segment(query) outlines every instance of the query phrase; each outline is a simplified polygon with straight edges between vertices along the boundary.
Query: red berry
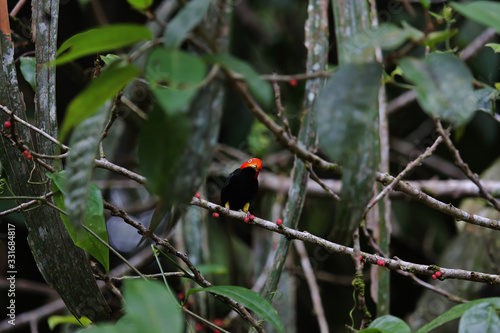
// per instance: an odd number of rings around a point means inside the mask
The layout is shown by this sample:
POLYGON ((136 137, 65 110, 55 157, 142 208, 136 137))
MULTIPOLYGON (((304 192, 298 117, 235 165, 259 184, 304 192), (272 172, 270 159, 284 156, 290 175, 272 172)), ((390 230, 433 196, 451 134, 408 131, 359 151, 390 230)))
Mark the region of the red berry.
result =
POLYGON ((360 260, 363 260, 364 259, 362 255, 360 255, 360 260))
POLYGON ((297 86, 298 82, 297 79, 291 79, 289 82, 289 84, 293 87, 297 86))
POLYGON ((219 217, 219 213, 215 212, 212 214, 213 217, 218 218, 219 217))
POLYGON ((180 300, 183 300, 185 296, 183 292, 179 292, 177 295, 180 300))
POLYGON ((29 152, 30 151, 26 150, 25 151, 24 150, 22 154, 26 159, 29 154, 29 152))
POLYGON ((218 326, 223 326, 223 320, 219 318, 215 318, 214 320, 214 324, 218 326))
POLYGON ((442 276, 442 272, 440 271, 436 271, 434 275, 439 278, 440 277, 442 276))
POLYGON ((435 274, 433 274, 432 277, 435 281, 437 278, 435 274))
POLYGON ((244 220, 245 223, 248 223, 250 219, 248 218, 250 217, 245 217, 244 220))
POLYGON ((195 327, 196 332, 199 332, 203 330, 204 329, 204 325, 200 323, 197 323, 195 327))
POLYGON ((31 153, 30 155, 29 153, 27 156, 26 154, 26 159, 31 159, 32 157, 31 153))
POLYGON ((383 260, 379 259, 378 261, 377 259, 377 265, 381 266, 382 267, 386 266, 385 265, 385 262, 383 260))
POLYGON ((251 214, 250 216, 249 214, 249 219, 252 220, 254 220, 255 216, 251 214))
POLYGON ((195 197, 199 199, 201 196, 201 194, 197 192, 195 195, 195 197))
POLYGON ((284 222, 280 219, 277 219, 276 222, 277 225, 282 225, 283 223, 284 222))
POLYGON ((4 127, 5 129, 9 129, 11 126, 11 122, 9 121, 5 121, 4 123, 4 127))

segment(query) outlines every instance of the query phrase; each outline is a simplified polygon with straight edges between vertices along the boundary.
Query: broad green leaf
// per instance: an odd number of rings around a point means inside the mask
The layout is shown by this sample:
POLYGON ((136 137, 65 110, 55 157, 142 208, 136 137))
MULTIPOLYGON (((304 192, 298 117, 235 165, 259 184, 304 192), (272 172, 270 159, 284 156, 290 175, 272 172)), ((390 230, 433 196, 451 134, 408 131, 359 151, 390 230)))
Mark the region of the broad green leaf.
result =
POLYGON ((496 308, 500 308, 500 297, 495 297, 493 298, 487 298, 475 300, 464 304, 460 304, 455 306, 446 312, 436 318, 419 329, 416 333, 425 333, 430 332, 436 328, 450 321, 458 318, 462 316, 468 310, 474 306, 481 303, 487 303, 491 305, 496 308))
POLYGON ((494 28, 498 32, 500 32, 500 3, 491 1, 473 1, 466 3, 450 2, 449 5, 451 7, 462 15, 474 21, 487 26, 494 28))
POLYGON ((400 60, 399 65, 404 73, 404 77, 416 85, 417 99, 423 110, 431 116, 440 118, 454 123, 458 126, 466 124, 472 117, 476 108, 476 98, 474 94, 472 83, 473 77, 466 65, 459 59, 451 54, 433 53, 424 60, 406 57, 400 60))
POLYGON ((197 57, 181 51, 173 50, 167 50, 160 48, 156 48, 150 54, 146 66, 146 77, 150 84, 152 91, 165 112, 168 114, 173 114, 179 112, 186 112, 192 99, 196 94, 199 89, 199 85, 205 77, 206 71, 206 66, 203 61, 197 57))
POLYGON ((497 333, 500 328, 500 319, 495 308, 491 304, 487 303, 480 303, 467 310, 464 314, 460 320, 459 329, 459 333, 474 333, 478 332, 487 333, 497 333))
POLYGON ((96 28, 83 32, 73 36, 64 42, 60 47, 57 53, 57 57, 53 64, 59 65, 66 63, 84 56, 106 52, 134 44, 140 41, 153 39, 152 33, 148 28, 142 25, 132 24, 116 24, 96 28))
POLYGON ((488 43, 484 45, 487 47, 488 47, 492 48, 495 53, 500 53, 500 44, 496 43, 488 43))
POLYGON ((36 59, 33 57, 21 57, 20 60, 20 69, 22 73, 25 80, 29 83, 33 90, 34 91, 36 92, 36 80, 35 76, 36 70, 36 59))
POLYGON ((383 333, 385 332, 378 328, 368 328, 358 331, 358 333, 383 333))
POLYGON ((180 305, 167 290, 164 285, 154 281, 135 280, 127 280, 125 284, 124 292, 126 315, 134 323, 136 327, 142 328, 141 331, 146 331, 152 333, 162 333, 167 331, 170 333, 180 333, 184 331, 184 316, 180 305))
POLYGON ((319 142, 322 150, 331 160, 341 164, 343 168, 342 182, 341 201, 338 206, 337 215, 332 233, 335 240, 347 243, 352 239, 352 234, 361 220, 366 205, 371 197, 375 173, 378 163, 378 95, 382 74, 382 67, 376 63, 366 63, 364 64, 349 64, 341 67, 328 81, 326 85, 320 93, 316 107, 316 122, 318 129, 319 142))
POLYGON ((152 5, 154 0, 127 0, 130 5, 138 9, 143 10, 147 9, 152 5))
POLYGON ((189 119, 183 114, 167 116, 160 108, 155 107, 148 115, 148 119, 144 123, 139 135, 138 152, 141 172, 147 179, 147 185, 150 191, 162 198, 168 197, 175 202, 178 196, 178 192, 184 189, 174 189, 171 187, 175 177, 178 176, 176 171, 183 166, 178 164, 179 160, 186 148, 186 143, 191 131, 189 119))
POLYGON ((51 331, 57 326, 61 324, 70 324, 87 327, 92 323, 87 317, 81 317, 79 321, 72 315, 62 316, 54 315, 49 317, 47 321, 49 327, 51 331))
POLYGON ((203 291, 225 296, 230 298, 241 304, 253 312, 259 317, 261 317, 275 327, 278 332, 284 332, 283 326, 276 310, 272 307, 270 303, 260 295, 246 288, 237 286, 212 286, 214 287, 202 288, 196 288, 188 290, 186 297, 188 297, 197 292, 203 291))
POLYGON ((70 221, 75 228, 79 228, 84 218, 86 208, 89 204, 88 200, 91 187, 91 181, 94 168, 94 161, 96 157, 101 136, 111 108, 111 102, 108 102, 95 114, 78 125, 74 130, 71 136, 69 143, 71 150, 66 160, 66 191, 64 200, 69 216, 70 221))
MULTIPOLYGON (((223 90, 216 80, 200 88, 191 103, 187 113, 166 114, 157 106, 153 111, 152 120, 148 119, 141 130, 139 138, 139 157, 141 162, 140 167, 144 169, 143 173, 148 178, 148 182, 151 186, 150 190, 160 196, 160 202, 157 206, 151 220, 152 229, 159 224, 167 212, 171 211, 173 204, 180 211, 179 204, 188 204, 194 194, 204 181, 216 145, 219 129, 222 110, 220 101, 223 90), (177 147, 171 145, 172 140, 178 142, 177 147), (154 183, 156 179, 160 183, 154 183)), ((166 233, 174 226, 180 214, 173 214, 167 225, 166 233)))
POLYGON ((417 30, 402 29, 393 24, 385 23, 375 29, 371 29, 359 32, 350 38, 343 43, 342 57, 348 61, 353 62, 365 62, 368 56, 372 55, 376 47, 380 47, 384 50, 393 50, 398 48, 407 40, 420 38, 423 33, 417 30), (421 34, 418 35, 415 30, 421 34))
POLYGON ((111 66, 105 70, 95 79, 80 93, 71 101, 68 107, 64 121, 61 128, 60 138, 64 139, 72 128, 91 116, 108 100, 112 98, 127 85, 127 83, 137 76, 140 72, 138 68, 132 65, 122 66, 115 62, 115 66, 111 66))
POLYGON ((205 57, 208 62, 220 64, 222 66, 234 72, 241 74, 248 85, 249 89, 256 99, 266 107, 270 107, 273 99, 273 92, 270 83, 261 79, 257 72, 247 63, 236 58, 228 54, 217 54, 205 57))
POLYGON ((369 328, 376 328, 380 329, 384 333, 411 333, 411 329, 406 323, 406 322, 394 316, 390 315, 385 315, 374 320, 369 326, 369 328))
POLYGON ((489 113, 494 116, 496 109, 496 101, 500 99, 500 91, 492 88, 481 88, 483 89, 478 89, 474 91, 477 101, 476 109, 482 111, 489 113))
MULTIPOLYGON (((66 215, 60 214, 63 221, 74 243, 78 246, 86 251, 102 264, 108 274, 109 272, 109 249, 92 235, 80 227, 75 227, 66 215)), ((91 184, 88 202, 89 203, 85 210, 83 224, 99 236, 99 237, 108 243, 108 237, 104 214, 103 204, 101 192, 95 184, 91 184)), ((52 180, 52 190, 54 194, 54 200, 57 206, 64 211, 66 211, 66 207, 64 202, 64 198, 67 194, 66 187, 66 181, 67 171, 60 171, 58 172, 46 175, 52 180)))
POLYGON ((208 10, 212 0, 192 0, 185 5, 173 19, 169 23, 165 29, 164 36, 164 44, 165 48, 178 48, 188 33, 199 24, 205 16, 208 10))

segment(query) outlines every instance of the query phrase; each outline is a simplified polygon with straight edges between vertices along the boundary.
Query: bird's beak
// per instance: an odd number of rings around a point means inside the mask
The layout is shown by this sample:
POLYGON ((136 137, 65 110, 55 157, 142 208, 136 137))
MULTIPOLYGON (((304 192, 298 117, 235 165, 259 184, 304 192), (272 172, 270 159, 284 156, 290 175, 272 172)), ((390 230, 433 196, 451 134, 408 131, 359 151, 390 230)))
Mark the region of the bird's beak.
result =
POLYGON ((259 172, 261 168, 258 168, 260 167, 256 164, 248 164, 247 167, 250 167, 254 169, 257 173, 259 172))

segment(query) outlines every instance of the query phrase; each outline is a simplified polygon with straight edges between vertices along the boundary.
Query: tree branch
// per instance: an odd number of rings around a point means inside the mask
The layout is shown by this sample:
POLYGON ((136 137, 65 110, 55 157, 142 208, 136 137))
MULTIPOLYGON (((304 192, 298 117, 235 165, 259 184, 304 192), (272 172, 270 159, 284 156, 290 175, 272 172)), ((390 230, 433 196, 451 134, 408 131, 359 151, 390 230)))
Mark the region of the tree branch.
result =
MULTIPOLYGON (((435 265, 428 265, 418 264, 398 259, 389 259, 379 255, 361 252, 365 262, 373 265, 377 264, 377 260, 382 260, 387 268, 393 270, 397 270, 430 276, 439 270, 442 274, 442 279, 450 279, 465 280, 486 283, 492 285, 500 285, 500 275, 491 274, 458 269, 443 268, 435 265)), ((337 253, 352 256, 354 252, 353 248, 334 243, 312 234, 306 231, 300 231, 286 227, 258 217, 253 218, 255 219, 245 223, 256 225, 265 229, 285 235, 289 239, 296 239, 313 244, 319 245, 330 253, 337 253)), ((227 210, 223 207, 200 198, 193 198, 191 204, 197 206, 225 215, 227 210)), ((245 213, 230 210, 227 216, 243 221, 247 217, 245 213)))

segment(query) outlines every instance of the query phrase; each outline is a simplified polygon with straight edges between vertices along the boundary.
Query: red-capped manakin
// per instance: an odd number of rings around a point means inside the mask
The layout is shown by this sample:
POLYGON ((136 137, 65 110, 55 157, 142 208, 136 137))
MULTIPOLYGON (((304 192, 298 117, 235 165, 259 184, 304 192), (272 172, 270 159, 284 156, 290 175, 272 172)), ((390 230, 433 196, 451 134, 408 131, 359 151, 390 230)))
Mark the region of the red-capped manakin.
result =
POLYGON ((242 164, 240 168, 235 170, 227 176, 226 180, 221 190, 221 204, 224 205, 227 211, 230 209, 235 210, 242 210, 249 215, 249 210, 250 202, 257 193, 259 188, 258 181, 258 176, 259 172, 262 168, 262 161, 257 158, 252 158, 242 164))

